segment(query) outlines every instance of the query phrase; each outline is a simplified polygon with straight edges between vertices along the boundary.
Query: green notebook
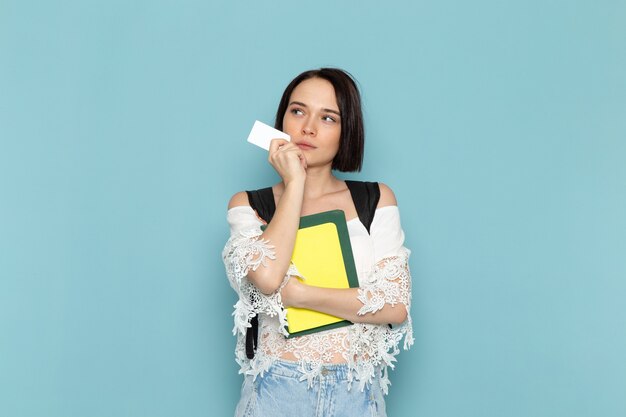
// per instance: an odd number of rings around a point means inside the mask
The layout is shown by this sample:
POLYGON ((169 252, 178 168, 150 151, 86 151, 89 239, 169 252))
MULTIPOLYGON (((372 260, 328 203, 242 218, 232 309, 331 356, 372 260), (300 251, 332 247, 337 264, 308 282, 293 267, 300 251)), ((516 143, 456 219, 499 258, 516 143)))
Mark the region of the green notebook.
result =
MULTIPOLYGON (((358 286, 358 279, 344 212, 339 209, 301 217, 291 261, 305 278, 304 284, 329 288, 352 288, 358 286)), ((287 311, 288 331, 290 337, 299 336, 352 324, 351 322, 331 315, 311 310, 289 307, 287 311)))
MULTIPOLYGON (((341 210, 333 210, 301 217, 291 260, 298 270, 305 278, 303 282, 308 285, 329 288, 353 288, 359 286, 346 219, 345 213, 341 210)), ((289 337, 299 336, 353 324, 349 321, 317 311, 292 307, 288 307, 287 312, 287 318, 289 337)))

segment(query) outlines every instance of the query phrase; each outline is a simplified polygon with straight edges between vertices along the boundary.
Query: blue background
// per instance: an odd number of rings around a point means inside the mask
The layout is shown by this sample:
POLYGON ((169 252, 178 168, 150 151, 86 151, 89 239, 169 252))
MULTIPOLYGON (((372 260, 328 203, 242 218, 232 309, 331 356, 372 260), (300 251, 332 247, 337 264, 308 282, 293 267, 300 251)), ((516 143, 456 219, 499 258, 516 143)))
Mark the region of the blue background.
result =
POLYGON ((626 4, 622 1, 342 1, 331 2, 237 1, 0 1, 0 416, 231 416, 241 383, 234 360, 231 313, 235 298, 226 281, 220 254, 228 235, 224 209, 235 191, 266 186, 278 180, 262 151, 244 142, 255 118, 271 123, 283 87, 300 71, 321 66, 339 66, 352 72, 362 85, 368 142, 363 172, 346 177, 386 182, 396 191, 412 256, 415 347, 401 355, 388 402, 389 416, 465 417, 626 416, 626 4))

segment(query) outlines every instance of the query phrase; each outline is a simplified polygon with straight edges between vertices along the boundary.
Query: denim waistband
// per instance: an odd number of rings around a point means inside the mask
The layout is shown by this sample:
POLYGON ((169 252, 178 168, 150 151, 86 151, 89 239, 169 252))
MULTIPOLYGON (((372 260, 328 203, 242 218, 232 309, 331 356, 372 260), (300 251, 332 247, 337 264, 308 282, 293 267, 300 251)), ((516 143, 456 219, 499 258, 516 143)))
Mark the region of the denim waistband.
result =
MULTIPOLYGON (((291 378, 302 379, 303 373, 298 362, 281 359, 276 359, 266 372, 272 374, 291 378)), ((348 380, 349 370, 348 365, 344 363, 338 364, 324 364, 321 366, 319 376, 325 379, 332 379, 338 381, 348 380)))

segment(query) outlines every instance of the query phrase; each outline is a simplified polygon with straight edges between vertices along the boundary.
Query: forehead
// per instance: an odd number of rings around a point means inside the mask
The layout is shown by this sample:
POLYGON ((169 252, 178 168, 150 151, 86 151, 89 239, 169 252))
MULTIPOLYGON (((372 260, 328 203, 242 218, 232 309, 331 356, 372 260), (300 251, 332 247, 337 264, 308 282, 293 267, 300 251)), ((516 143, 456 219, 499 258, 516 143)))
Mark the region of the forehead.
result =
POLYGON ((292 92, 289 101, 300 101, 308 106, 338 110, 338 107, 335 92, 333 85, 327 80, 319 78, 311 78, 300 83, 292 92))

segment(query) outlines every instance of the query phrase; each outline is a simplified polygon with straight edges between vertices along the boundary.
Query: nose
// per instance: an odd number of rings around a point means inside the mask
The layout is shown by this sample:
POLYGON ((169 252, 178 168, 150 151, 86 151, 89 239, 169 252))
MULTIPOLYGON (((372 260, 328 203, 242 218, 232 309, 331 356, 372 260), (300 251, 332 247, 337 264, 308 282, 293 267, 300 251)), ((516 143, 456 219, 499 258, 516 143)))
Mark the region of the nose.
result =
POLYGON ((312 118, 308 118, 305 122, 302 128, 302 131, 303 135, 315 136, 316 133, 316 129, 313 121, 312 118))

